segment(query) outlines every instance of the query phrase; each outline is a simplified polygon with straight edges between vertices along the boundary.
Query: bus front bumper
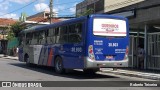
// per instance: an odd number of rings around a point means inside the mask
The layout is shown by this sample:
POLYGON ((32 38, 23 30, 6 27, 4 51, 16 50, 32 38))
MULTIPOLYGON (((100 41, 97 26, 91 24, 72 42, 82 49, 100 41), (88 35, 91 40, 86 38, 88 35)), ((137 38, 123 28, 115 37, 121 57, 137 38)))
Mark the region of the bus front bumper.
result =
POLYGON ((102 68, 102 67, 104 68, 107 67, 105 68, 109 67, 107 68, 112 67, 110 68, 115 67, 128 67, 128 59, 119 61, 98 61, 92 60, 89 58, 85 58, 84 62, 85 60, 84 64, 85 62, 85 68, 102 68))

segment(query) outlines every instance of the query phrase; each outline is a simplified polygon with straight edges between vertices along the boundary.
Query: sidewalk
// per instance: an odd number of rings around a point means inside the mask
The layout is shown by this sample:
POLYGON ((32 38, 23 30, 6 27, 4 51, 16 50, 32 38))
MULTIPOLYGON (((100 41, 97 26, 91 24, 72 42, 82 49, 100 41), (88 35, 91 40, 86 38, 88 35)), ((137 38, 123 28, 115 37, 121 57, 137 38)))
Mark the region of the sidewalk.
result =
POLYGON ((0 58, 9 59, 14 60, 18 60, 18 57, 8 56, 4 57, 4 55, 2 54, 0 54, 0 58))
POLYGON ((145 70, 131 69, 130 68, 124 69, 120 69, 114 70, 111 68, 101 68, 101 72, 108 73, 112 73, 120 75, 130 76, 131 77, 136 77, 148 79, 156 80, 160 80, 160 71, 156 70, 145 70))

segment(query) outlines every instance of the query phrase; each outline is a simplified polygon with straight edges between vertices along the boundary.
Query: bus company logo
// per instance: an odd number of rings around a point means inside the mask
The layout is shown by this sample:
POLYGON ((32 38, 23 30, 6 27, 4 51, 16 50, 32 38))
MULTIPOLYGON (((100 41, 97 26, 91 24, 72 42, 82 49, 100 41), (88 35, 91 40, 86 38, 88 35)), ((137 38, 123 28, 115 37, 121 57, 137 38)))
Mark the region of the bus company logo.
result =
POLYGON ((119 27, 119 25, 118 24, 110 23, 104 23, 106 24, 101 24, 102 29, 103 29, 109 32, 118 31, 119 27))
POLYGON ((12 87, 11 84, 11 82, 2 82, 2 87, 12 87))

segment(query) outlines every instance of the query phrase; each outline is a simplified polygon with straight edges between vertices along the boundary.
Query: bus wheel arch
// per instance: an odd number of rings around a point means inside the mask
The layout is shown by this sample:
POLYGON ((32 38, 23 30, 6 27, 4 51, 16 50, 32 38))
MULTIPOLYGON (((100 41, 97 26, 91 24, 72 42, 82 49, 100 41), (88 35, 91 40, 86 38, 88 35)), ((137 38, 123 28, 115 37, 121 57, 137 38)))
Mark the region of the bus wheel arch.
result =
POLYGON ((54 64, 55 70, 57 73, 61 74, 65 72, 65 70, 63 66, 63 61, 61 57, 60 56, 56 56, 54 60, 54 64))
POLYGON ((26 53, 24 56, 24 60, 26 63, 27 64, 31 63, 29 61, 29 55, 26 53))

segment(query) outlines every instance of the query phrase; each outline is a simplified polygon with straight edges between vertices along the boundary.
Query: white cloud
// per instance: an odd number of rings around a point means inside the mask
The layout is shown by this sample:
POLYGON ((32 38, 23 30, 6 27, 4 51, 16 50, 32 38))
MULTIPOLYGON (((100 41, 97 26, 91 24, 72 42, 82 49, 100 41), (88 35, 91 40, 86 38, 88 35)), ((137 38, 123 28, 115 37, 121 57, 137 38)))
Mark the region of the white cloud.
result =
POLYGON ((37 0, 40 2, 45 2, 45 0, 37 0))
MULTIPOLYGON (((46 11, 50 11, 49 5, 45 3, 37 3, 39 4, 35 4, 34 7, 34 8, 36 12, 46 11)), ((53 11, 54 12, 58 13, 64 10, 65 8, 65 6, 63 5, 59 6, 54 6, 53 11)))
MULTIPOLYGON (((59 11, 59 9, 57 8, 53 8, 53 12, 54 12, 58 13, 59 11)), ((49 9, 49 11, 50 11, 50 10, 49 9)))
POLYGON ((9 14, 3 13, 1 11, 0 16, 0 18, 9 18, 18 19, 19 18, 17 14, 13 13, 9 14))
POLYGON ((74 6, 73 7, 69 9, 71 13, 75 13, 76 11, 76 5, 78 3, 76 3, 72 5, 74 6))
POLYGON ((35 9, 37 12, 46 11, 47 10, 48 11, 49 10, 49 6, 47 4, 43 3, 39 3, 39 4, 34 5, 35 9))
POLYGON ((77 12, 76 11, 76 8, 74 7, 72 8, 70 8, 70 12, 73 13, 77 12))
POLYGON ((9 18, 18 19, 19 17, 17 14, 13 13, 6 14, 8 13, 10 8, 13 8, 12 3, 13 2, 21 4, 26 3, 31 1, 33 0, 0 0, 0 18, 9 18))
POLYGON ((21 4, 25 4, 30 2, 34 0, 8 0, 8 1, 17 3, 21 4))
POLYGON ((9 9, 10 3, 6 1, 0 4, 0 11, 3 12, 7 11, 9 9))
POLYGON ((3 17, 5 18, 9 18, 18 19, 18 18, 17 14, 11 13, 13 14, 8 14, 3 17))
POLYGON ((58 13, 63 12, 66 7, 63 5, 59 6, 55 6, 53 9, 54 12, 58 13))

